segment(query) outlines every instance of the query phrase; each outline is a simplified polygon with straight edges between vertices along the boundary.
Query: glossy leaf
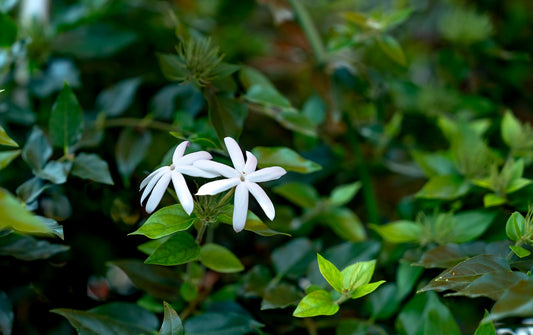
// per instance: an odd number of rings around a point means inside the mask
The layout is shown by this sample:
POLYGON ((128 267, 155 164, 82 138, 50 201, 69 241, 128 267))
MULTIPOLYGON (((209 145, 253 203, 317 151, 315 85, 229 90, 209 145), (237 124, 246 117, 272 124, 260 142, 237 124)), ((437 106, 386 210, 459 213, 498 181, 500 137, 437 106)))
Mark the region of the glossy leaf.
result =
POLYGON ((28 164, 32 169, 34 173, 40 171, 45 164, 52 155, 53 151, 52 147, 48 140, 45 136, 41 129, 35 126, 32 130, 25 145, 24 146, 22 152, 22 157, 28 164))
POLYGON ((149 131, 138 132, 127 127, 126 129, 122 130, 119 136, 115 149, 115 153, 119 172, 120 172, 123 177, 127 179, 133 172, 138 165, 145 157, 149 149, 151 142, 151 135, 149 131))
POLYGON ((315 172, 321 169, 321 166, 316 163, 304 158, 290 148, 284 147, 255 147, 252 152, 257 158, 259 167, 280 166, 287 170, 302 173, 310 173, 315 172))
POLYGON ((0 125, 0 145, 10 146, 13 147, 17 147, 19 146, 12 138, 8 136, 4 128, 0 125))
POLYGON ((190 216, 185 212, 180 204, 163 207, 151 215, 141 227, 134 232, 130 233, 130 235, 143 235, 153 239, 157 239, 181 231, 187 230, 197 219, 195 216, 190 216))
POLYGON ((80 153, 75 157, 72 168, 71 174, 84 179, 88 179, 97 182, 110 185, 114 184, 111 176, 107 162, 102 159, 96 154, 92 154, 80 153))
POLYGON ((28 236, 12 233, 7 235, 0 237, 0 255, 5 255, 14 257, 21 260, 28 261, 43 259, 47 259, 59 253, 65 252, 69 250, 69 246, 51 243, 45 240, 41 240, 28 236))
POLYGON ((504 292, 515 285, 520 281, 528 278, 526 274, 515 271, 503 271, 501 272, 491 272, 483 275, 466 286, 462 289, 454 293, 447 294, 447 296, 466 296, 470 298, 487 297, 497 301, 504 292))
POLYGON ((516 255, 520 258, 523 258, 529 256, 531 253, 531 251, 519 246, 515 246, 511 245, 510 248, 513 252, 516 255))
POLYGON ((337 292, 342 293, 343 285, 343 277, 340 271, 330 262, 324 258, 319 254, 317 254, 317 257, 319 269, 322 275, 326 280, 337 292))
POLYGON ((287 182, 273 188, 273 192, 277 193, 293 203, 304 208, 311 208, 315 206, 320 199, 318 192, 310 185, 306 183, 294 182, 287 182))
POLYGON ((350 298, 355 299, 362 297, 369 294, 373 292, 386 281, 382 280, 381 281, 365 284, 356 288, 355 290, 351 292, 350 297, 350 298))
POLYGON ((42 179, 47 180, 55 184, 62 184, 67 181, 67 177, 72 167, 73 163, 69 161, 55 161, 51 160, 46 163, 43 168, 35 173, 37 177, 42 179))
POLYGON ((7 294, 0 290, 0 333, 6 335, 10 335, 13 327, 14 315, 12 305, 7 294))
POLYGON ((185 321, 184 327, 186 335, 203 335, 207 334, 212 335, 243 335, 248 334, 251 332, 256 332, 258 328, 262 327, 263 325, 255 320, 250 315, 239 313, 232 311, 218 312, 206 312, 190 318, 185 321))
POLYGON ((372 260, 370 261, 358 262, 345 268, 341 272, 343 279, 343 291, 351 292, 363 285, 368 284, 370 281, 374 272, 376 261, 372 260))
POLYGON ((515 285, 502 294, 500 298, 496 301, 488 318, 485 318, 484 321, 495 321, 507 317, 518 316, 527 317, 533 314, 533 281, 529 278, 520 281, 515 285))
POLYGON ((107 115, 112 117, 121 115, 133 102, 135 94, 141 82, 141 77, 135 77, 122 80, 113 86, 101 92, 96 99, 96 104, 100 111, 104 111, 107 115))
POLYGON ((158 335, 185 335, 184 330, 181 319, 177 313, 172 307, 171 305, 164 301, 164 317, 162 325, 158 335))
MULTIPOLYGON (((483 320, 482 320, 479 325, 474 334, 475 335, 497 335, 495 326, 494 326, 493 322, 487 322, 483 320)), ((485 311, 485 315, 484 316, 485 318, 489 316, 489 315, 488 311, 485 311)))
POLYGON ((278 275, 285 274, 292 270, 306 268, 308 263, 315 257, 313 247, 309 239, 301 237, 292 240, 274 250, 271 255, 274 267, 278 275))
MULTIPOLYGON (((283 235, 290 236, 290 234, 279 232, 270 228, 258 217, 252 212, 248 210, 246 223, 244 229, 255 233, 262 236, 266 236, 283 235)), ((224 207, 224 212, 218 216, 218 220, 223 223, 230 225, 232 225, 233 220, 232 222, 233 205, 228 205, 224 207)))
POLYGON ((477 239, 489 228, 496 218, 496 212, 481 210, 471 210, 458 213, 454 215, 454 222, 452 230, 453 242, 457 243, 461 243, 477 239))
POLYGON ((207 243, 201 247, 199 258, 200 261, 203 265, 212 270, 223 273, 230 273, 239 272, 244 270, 244 266, 236 256, 228 249, 222 246, 212 243, 207 243))
POLYGON ((46 182, 40 178, 35 177, 28 180, 18 187, 16 191, 17 195, 23 202, 28 203, 35 201, 40 194, 53 185, 46 182))
POLYGON ((183 232, 178 232, 171 237, 157 248, 144 262, 148 264, 164 265, 168 266, 184 264, 197 259, 200 254, 200 247, 189 233, 183 232))
POLYGON ((383 225, 370 224, 369 227, 374 230, 386 241, 396 243, 417 242, 420 240, 423 228, 420 224, 410 221, 396 221, 383 225))
POLYGON ((526 223, 525 219, 520 212, 514 212, 507 221, 506 226, 506 233, 509 238, 513 241, 517 241, 523 237, 525 233, 526 223))
POLYGON ((331 315, 335 314, 339 310, 339 306, 335 303, 330 293, 326 291, 322 290, 316 290, 306 295, 300 302, 293 313, 293 316, 298 317, 309 317, 323 315, 331 315))
POLYGON ((50 136, 52 144, 57 147, 62 148, 66 151, 70 147, 77 143, 81 137, 83 130, 83 115, 81 107, 74 93, 68 84, 65 84, 53 106, 50 115, 49 124, 50 136))
POLYGON ((416 197, 423 198, 445 200, 452 200, 465 195, 469 191, 471 187, 469 183, 459 176, 455 175, 440 175, 431 177, 428 181, 418 193, 416 193, 416 197))
POLYGON ((209 119, 216 132, 217 135, 221 142, 226 137, 231 137, 235 139, 238 139, 241 133, 247 114, 247 108, 245 104, 233 97, 225 94, 217 94, 211 93, 206 98, 208 102, 209 110, 209 119))
POLYGON ((350 184, 342 185, 335 187, 331 193, 329 200, 332 205, 337 206, 343 206, 350 202, 360 189, 362 187, 362 183, 358 181, 350 184))

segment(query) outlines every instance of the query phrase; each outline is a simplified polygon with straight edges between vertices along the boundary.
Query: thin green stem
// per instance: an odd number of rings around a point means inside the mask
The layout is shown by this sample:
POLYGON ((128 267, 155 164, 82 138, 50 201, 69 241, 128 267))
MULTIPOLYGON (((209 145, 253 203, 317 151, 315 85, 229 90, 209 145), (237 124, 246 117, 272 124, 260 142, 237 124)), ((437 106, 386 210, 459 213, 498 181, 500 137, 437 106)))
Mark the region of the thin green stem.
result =
POLYGON ((200 229, 199 229, 197 234, 196 241, 198 243, 200 243, 203 238, 203 236, 206 230, 209 225, 209 222, 205 220, 202 219, 201 221, 202 223, 200 229))
POLYGON ((229 192, 225 194, 223 198, 219 201, 217 207, 219 208, 225 206, 225 205, 229 200, 234 193, 235 189, 236 188, 232 188, 229 192))
POLYGON ((327 53, 321 38, 316 27, 313 22, 311 17, 305 7, 301 4, 300 0, 289 0, 290 5, 291 5, 300 24, 313 50, 316 60, 318 66, 322 66, 326 61, 327 53))

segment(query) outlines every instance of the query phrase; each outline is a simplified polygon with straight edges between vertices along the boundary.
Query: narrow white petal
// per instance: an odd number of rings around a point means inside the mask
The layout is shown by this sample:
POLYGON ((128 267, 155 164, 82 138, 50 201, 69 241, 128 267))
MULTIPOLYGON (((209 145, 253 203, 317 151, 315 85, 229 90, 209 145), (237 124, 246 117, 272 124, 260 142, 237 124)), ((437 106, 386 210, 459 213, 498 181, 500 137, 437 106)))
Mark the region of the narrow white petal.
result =
POLYGON ((249 198, 248 189, 244 183, 240 183, 236 188, 234 198, 233 226, 235 232, 239 232, 243 230, 245 226, 247 216, 248 208, 248 204, 249 198))
POLYGON ((194 177, 211 178, 217 177, 221 175, 203 170, 192 165, 186 165, 182 166, 176 166, 174 170, 182 174, 194 177))
POLYGON ((230 137, 225 137, 224 140, 226 147, 232 162, 236 170, 241 171, 245 170, 244 169, 245 163, 243 154, 238 144, 234 139, 230 137))
POLYGON ((250 152, 248 151, 246 152, 247 158, 246 163, 244 168, 244 172, 247 174, 249 174, 255 171, 257 166, 257 161, 256 157, 250 152))
POLYGON ((188 215, 190 215, 192 211, 194 206, 194 202, 191 194, 184 178, 179 172, 173 171, 171 175, 173 184, 178 198, 183 208, 188 215))
POLYGON ((182 158, 185 151, 189 143, 188 141, 184 141, 180 143, 176 148, 173 155, 172 162, 175 164, 178 159, 182 158))
POLYGON ((246 185, 249 191, 254 197, 257 201, 269 219, 273 220, 275 216, 275 209, 273 204, 263 189, 259 185, 249 182, 245 182, 246 185))
POLYGON ((200 152, 196 152, 188 154, 174 161, 174 165, 177 166, 190 165, 194 162, 198 160, 208 160, 212 159, 212 155, 205 151, 198 151, 200 152))
POLYGON ((171 177, 170 173, 166 173, 162 175, 162 176, 155 186, 146 204, 146 213, 152 213, 155 209, 161 200, 164 193, 170 181, 171 177))
POLYGON ((230 179, 225 179, 213 181, 205 184, 201 186, 196 194, 199 195, 214 195, 224 191, 228 190, 237 185, 241 183, 240 178, 232 178, 230 179))
POLYGON ((274 180, 279 178, 285 174, 286 174, 286 172, 283 168, 279 167, 268 167, 256 171, 248 175, 247 178, 250 182, 264 182, 274 180))
POLYGON ((159 169, 155 171, 151 174, 153 175, 150 180, 148 184, 144 190, 141 196, 141 201, 140 199, 141 204, 141 206, 145 199, 164 174, 169 173, 169 169, 167 166, 159 169))
POLYGON ((141 182, 139 190, 141 190, 151 181, 154 176, 158 174, 161 170, 166 168, 166 166, 164 166, 157 169, 151 173, 141 182))
POLYGON ((195 162, 194 162, 193 166, 212 174, 216 174, 218 176, 223 176, 227 178, 236 178, 241 175, 235 169, 221 163, 213 161, 207 160, 200 160, 195 162))

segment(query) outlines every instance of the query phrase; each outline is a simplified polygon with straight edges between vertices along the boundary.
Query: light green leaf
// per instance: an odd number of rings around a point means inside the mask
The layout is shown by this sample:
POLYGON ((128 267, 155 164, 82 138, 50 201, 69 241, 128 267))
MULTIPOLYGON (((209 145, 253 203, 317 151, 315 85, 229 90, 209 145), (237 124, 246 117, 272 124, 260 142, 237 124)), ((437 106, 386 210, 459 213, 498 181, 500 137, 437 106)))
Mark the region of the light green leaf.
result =
POLYGON ((319 269, 322 275, 326 280, 337 292, 342 293, 343 283, 343 277, 340 271, 330 262, 324 258, 319 254, 317 254, 317 257, 319 269))
POLYGON ((245 96, 247 100, 256 103, 263 105, 270 106, 283 107, 287 108, 291 107, 289 100, 282 95, 273 87, 269 86, 253 85, 248 90, 245 96))
POLYGON ((278 194, 297 205, 304 208, 311 208, 317 205, 317 204, 320 199, 320 197, 317 191, 311 185, 307 183, 293 182, 285 183, 273 188, 273 192, 278 194))
POLYGON ((101 183, 110 185, 114 184, 109 170, 107 162, 102 159, 96 154, 92 154, 80 153, 75 157, 71 173, 74 175, 83 179, 87 179, 95 181, 101 183))
POLYGON ((400 243, 417 242, 420 240, 423 229, 421 225, 417 223, 410 221, 397 221, 382 225, 370 224, 369 227, 378 233, 384 240, 395 243, 400 243))
POLYGON ((430 178, 420 191, 416 193, 415 197, 424 198, 446 200, 453 200, 464 195, 469 191, 471 187, 469 183, 461 177, 457 175, 438 175, 430 178))
POLYGON ((501 133, 503 141, 511 148, 516 147, 522 140, 522 126, 519 120, 514 116, 512 112, 506 111, 502 120, 501 127, 501 133))
POLYGON ((358 242, 366 239, 366 231, 359 217, 351 210, 345 207, 338 207, 329 209, 318 215, 316 219, 330 227, 337 235, 345 240, 353 242, 358 242))
POLYGON ((158 247, 145 261, 146 264, 153 264, 170 266, 184 264, 194 260, 198 258, 200 254, 200 247, 191 235, 185 232, 177 232, 165 242, 158 247))
POLYGON ((381 281, 365 284, 359 287, 358 287, 353 291, 352 291, 350 296, 352 299, 356 299, 362 297, 371 293, 374 291, 386 281, 382 280, 381 281))
POLYGON ((197 219, 195 216, 190 216, 185 212, 180 204, 177 204, 169 206, 160 209, 152 214, 140 228, 128 235, 143 235, 153 239, 157 239, 181 231, 187 230, 197 219))
MULTIPOLYGON (((475 335, 497 335, 495 327, 493 323, 494 322, 486 322, 482 320, 479 325, 474 334, 475 335)), ((485 311, 484 319, 485 317, 486 319, 489 315, 488 311, 485 311)))
POLYGON ((507 194, 510 194, 519 190, 533 183, 533 181, 529 179, 523 178, 518 178, 511 180, 504 192, 507 194))
POLYGON ((14 147, 18 147, 19 145, 12 139, 8 136, 4 128, 0 125, 0 145, 2 145, 14 147))
POLYGON ((507 199, 497 195, 493 193, 489 193, 489 194, 484 195, 483 200, 484 206, 485 208, 503 205, 503 204, 507 203, 507 199))
POLYGON ((239 272, 244 270, 244 266, 236 256, 228 249, 222 246, 212 243, 207 243, 201 247, 199 258, 200 262, 205 266, 210 269, 222 273, 230 273, 239 272))
POLYGON ((22 150, 10 150, 6 151, 1 151, 0 154, 0 170, 4 168, 11 163, 14 159, 20 155, 21 151, 22 150))
POLYGON ((341 271, 343 279, 343 290, 351 292, 363 285, 368 284, 370 281, 374 272, 376 261, 372 260, 370 261, 358 262, 354 264, 347 267, 341 271))
POLYGON ((511 245, 510 248, 513 252, 515 254, 519 257, 522 258, 529 256, 531 253, 532 252, 528 250, 523 248, 523 247, 511 245))
POLYGON ((389 35, 385 34, 377 38, 378 45, 387 56, 394 61, 402 66, 406 66, 406 59, 402 48, 395 38, 389 35))
POLYGON ((251 67, 246 66, 242 66, 240 72, 240 78, 242 82, 246 89, 248 89, 253 86, 256 85, 273 89, 275 89, 275 87, 269 79, 263 74, 257 70, 251 67))
POLYGON ((335 303, 330 293, 324 290, 317 290, 308 294, 302 299, 293 313, 293 316, 298 317, 309 317, 323 315, 331 315, 335 314, 339 310, 339 306, 335 303))
POLYGON ((284 147, 255 147, 252 152, 257 158, 259 167, 280 166, 289 171, 293 171, 301 173, 310 173, 315 172, 321 169, 320 165, 304 158, 290 148, 284 147))
POLYGON ((83 115, 81 107, 74 93, 68 84, 65 83, 60 93, 51 110, 49 122, 49 128, 51 140, 54 146, 62 148, 66 151, 72 146, 77 143, 81 137, 83 130, 83 115))
POLYGON ((524 236, 526 228, 526 221, 522 214, 518 212, 514 212, 507 221, 506 226, 506 233, 509 238, 513 241, 517 241, 524 236))
POLYGON ((185 335, 184 330, 181 319, 177 313, 172 307, 171 305, 164 301, 164 317, 162 325, 158 335, 185 335))
POLYGON ((343 206, 353 199, 353 198, 362 187, 362 183, 358 181, 353 183, 352 183, 335 187, 332 192, 329 199, 330 203, 335 206, 343 206))
POLYGON ((489 37, 493 30, 493 26, 488 15, 479 13, 473 8, 455 6, 453 9, 443 15, 439 25, 440 30, 445 39, 461 44, 468 45, 481 41, 489 37))

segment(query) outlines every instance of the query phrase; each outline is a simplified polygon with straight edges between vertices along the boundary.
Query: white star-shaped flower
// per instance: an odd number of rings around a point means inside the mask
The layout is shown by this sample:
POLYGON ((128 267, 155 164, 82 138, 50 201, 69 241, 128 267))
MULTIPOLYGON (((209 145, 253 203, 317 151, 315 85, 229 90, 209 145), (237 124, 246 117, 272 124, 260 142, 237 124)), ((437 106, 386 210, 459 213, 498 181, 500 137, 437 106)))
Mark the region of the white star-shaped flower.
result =
POLYGON ((210 173, 193 166, 194 162, 202 160, 208 160, 213 157, 206 151, 201 151, 188 154, 184 156, 185 149, 189 145, 189 141, 184 141, 177 146, 174 152, 171 165, 159 168, 146 177, 140 184, 140 190, 144 189, 141 198, 141 205, 150 193, 145 209, 149 213, 153 212, 159 203, 171 180, 173 184, 178 198, 185 212, 190 215, 194 207, 194 202, 183 175, 197 177, 212 178, 219 175, 210 173))
POLYGON ((245 226, 248 208, 249 192, 253 195, 269 219, 273 220, 275 216, 275 210, 272 202, 264 191, 257 183, 271 181, 279 178, 287 172, 282 167, 268 167, 256 171, 257 163, 256 157, 250 152, 246 152, 247 157, 246 162, 239 146, 235 140, 227 136, 224 140, 234 168, 228 166, 217 162, 204 160, 195 162, 194 166, 199 168, 209 173, 220 175, 227 178, 210 182, 205 184, 199 188, 197 195, 212 195, 220 193, 235 187, 233 221, 233 227, 236 232, 242 231, 245 226))

